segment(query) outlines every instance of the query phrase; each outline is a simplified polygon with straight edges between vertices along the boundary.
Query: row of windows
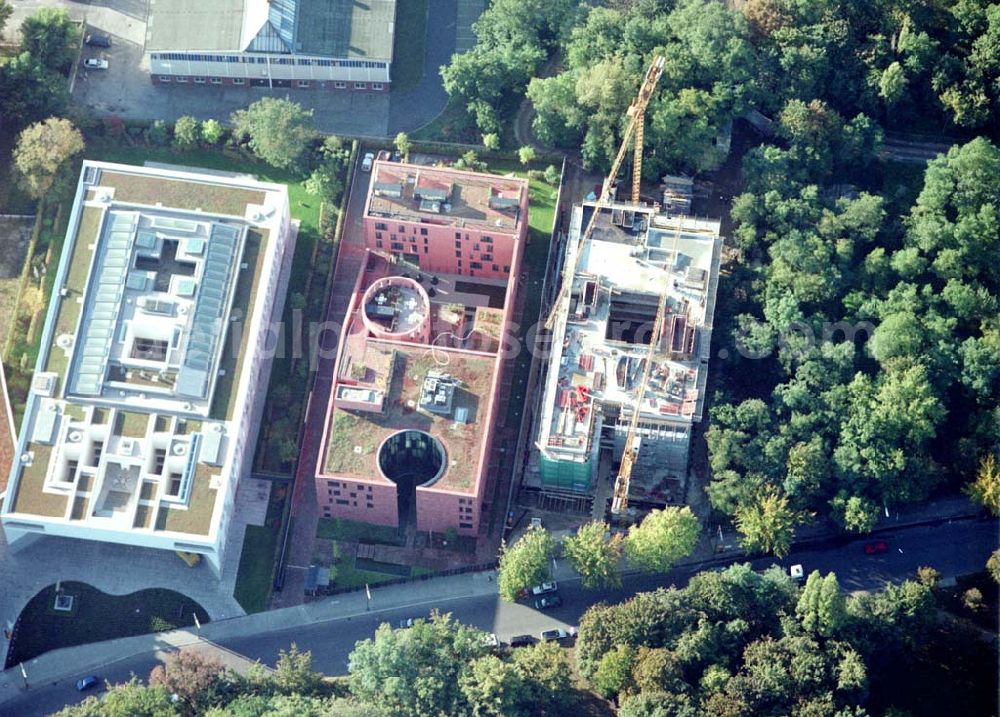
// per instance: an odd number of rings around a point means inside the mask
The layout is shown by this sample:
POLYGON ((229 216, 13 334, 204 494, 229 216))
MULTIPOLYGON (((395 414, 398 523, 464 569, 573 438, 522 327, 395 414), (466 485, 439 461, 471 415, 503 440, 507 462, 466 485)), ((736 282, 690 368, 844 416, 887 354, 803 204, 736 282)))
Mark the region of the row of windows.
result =
POLYGON ((255 55, 227 55, 180 52, 168 52, 166 53, 153 53, 150 58, 154 60, 177 61, 257 64, 267 64, 270 58, 271 64, 329 67, 348 67, 382 69, 386 68, 389 63, 378 61, 356 60, 336 60, 313 58, 276 57, 255 55))
MULTIPOLYGON (((419 252, 417 246, 410 246, 408 249, 402 242, 391 242, 390 246, 390 250, 396 252, 405 252, 413 254, 418 254, 419 252)), ((377 239, 375 243, 376 248, 380 249, 384 248, 384 241, 377 239)), ((428 254, 430 249, 426 246, 423 247, 424 254, 428 254)))
MULTIPOLYGON (((482 236, 477 239, 477 241, 487 244, 492 244, 494 239, 490 236, 482 236)), ((463 236, 461 232, 455 232, 455 239, 458 240, 462 240, 463 236)), ((470 239, 470 235, 467 232, 464 236, 464 240, 467 241, 470 239)), ((476 247, 478 251, 478 244, 476 244, 476 247)), ((459 243, 456 241, 456 247, 459 243)))
MULTIPOLYGON (((353 507, 358 507, 358 501, 351 501, 344 499, 337 499, 335 504, 346 506, 350 505, 353 507)), ((324 506, 324 517, 328 518, 332 518, 332 512, 329 506, 324 506)), ((373 509, 375 505, 371 502, 366 502, 366 508, 373 509)))
MULTIPOLYGON (((223 84, 223 78, 213 77, 194 77, 190 80, 195 84, 206 84, 206 80, 209 84, 218 85, 223 84)), ((184 84, 190 82, 187 77, 180 76, 176 77, 168 75, 159 75, 159 81, 163 83, 168 83, 173 81, 179 84, 184 84)), ((307 88, 311 86, 312 82, 308 80, 297 80, 296 85, 300 88, 307 88)), ((230 78, 233 85, 244 85, 246 81, 245 78, 230 78)), ((337 89, 347 89, 347 83, 342 81, 336 81, 333 86, 337 89)), ((372 83, 371 87, 373 90, 380 91, 384 89, 383 83, 372 83)), ((354 88, 360 90, 368 88, 368 83, 356 82, 354 88)))
MULTIPOLYGON (((396 232, 389 235, 389 241, 395 241, 400 240, 396 232)), ((375 236, 376 240, 384 239, 383 231, 376 231, 375 236)), ((411 243, 416 243, 416 236, 412 236, 410 237, 404 237, 404 239, 408 239, 411 243)), ((423 244, 427 245, 429 241, 429 238, 425 236, 423 239, 423 244)))
MULTIPOLYGON (((348 481, 342 481, 332 480, 327 482, 328 484, 328 489, 341 488, 350 488, 348 481)), ((355 490, 362 491, 367 489, 368 493, 373 491, 373 487, 370 485, 358 483, 355 490)))

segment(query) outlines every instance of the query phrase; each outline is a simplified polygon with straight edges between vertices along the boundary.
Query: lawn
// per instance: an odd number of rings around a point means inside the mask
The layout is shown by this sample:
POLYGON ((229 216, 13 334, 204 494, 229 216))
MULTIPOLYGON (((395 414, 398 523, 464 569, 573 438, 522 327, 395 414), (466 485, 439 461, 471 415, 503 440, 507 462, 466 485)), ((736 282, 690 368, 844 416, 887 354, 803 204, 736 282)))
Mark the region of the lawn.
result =
MULTIPOLYGON (((540 308, 542 284, 547 266, 549 247, 555 216, 558 188, 537 179, 529 179, 529 234, 522 265, 527 273, 527 286, 523 311, 517 336, 523 347, 525 336, 530 328, 536 324, 540 308)), ((523 411, 527 380, 530 372, 531 354, 524 349, 515 357, 511 370, 511 385, 507 411, 506 426, 515 428, 519 425, 523 411)), ((527 177, 527 172, 523 164, 512 162, 494 161, 489 164, 489 171, 496 173, 513 173, 521 177, 527 177)), ((533 169, 544 169, 540 165, 533 169)))
MULTIPOLYGON (((167 147, 133 146, 114 140, 109 140, 97 137, 89 138, 85 155, 87 159, 115 162, 142 166, 146 161, 173 164, 251 174, 263 181, 287 184, 292 217, 300 220, 305 233, 312 233, 318 236, 320 203, 305 191, 304 182, 305 178, 288 171, 276 169, 250 156, 234 150, 218 148, 204 148, 182 151, 167 147)), ((300 230, 300 241, 304 238, 300 230)))
MULTIPOLYGON (((16 315, 10 325, 6 346, 6 353, 3 357, 8 371, 7 375, 8 391, 16 425, 20 425, 33 369, 38 357, 42 333, 42 323, 45 315, 44 309, 35 316, 36 325, 34 335, 29 338, 32 318, 23 312, 16 315)), ((30 260, 35 267, 45 265, 47 269, 40 282, 35 283, 32 273, 29 284, 41 287, 42 295, 40 306, 47 307, 54 284, 69 218, 69 203, 62 201, 63 197, 52 195, 38 205, 43 215, 40 231, 30 260)))
POLYGON ((400 576, 360 569, 354 567, 352 559, 341 559, 330 570, 330 582, 332 586, 339 588, 360 587, 364 585, 374 585, 398 578, 400 576))
POLYGON ((344 541, 352 541, 388 545, 402 545, 403 541, 396 528, 359 522, 338 518, 320 518, 317 528, 317 538, 344 541))
POLYGON ((83 644, 185 627, 194 625, 194 614, 203 625, 209 621, 209 616, 201 606, 177 592, 164 589, 148 589, 121 596, 108 595, 87 584, 75 582, 64 582, 61 586, 64 594, 74 596, 72 611, 64 613, 54 610, 55 586, 49 586, 33 597, 19 616, 14 637, 7 656, 6 668, 31 659, 50 650, 83 644))
POLYGON ((395 24, 396 31, 394 39, 393 62, 391 67, 392 91, 408 90, 416 86, 423 77, 427 17, 428 13, 428 0, 409 0, 397 4, 395 24))
POLYGON ((278 539, 278 531, 266 525, 262 526, 247 525, 240 560, 234 592, 234 597, 247 613, 261 612, 267 609, 273 583, 275 553, 278 539))
POLYGON ((342 557, 336 549, 334 553, 335 558, 334 564, 330 569, 330 584, 336 588, 360 587, 364 585, 374 585, 401 578, 415 577, 434 573, 431 569, 421 567, 382 563, 373 560, 357 559, 352 556, 342 557))
POLYGON ((275 556, 290 487, 290 483, 276 481, 272 483, 267 510, 263 526, 247 525, 243 543, 234 592, 234 597, 247 613, 261 612, 267 609, 273 585, 275 556))
POLYGON ((449 142, 462 142, 477 145, 480 141, 480 135, 466 108, 456 101, 450 100, 440 115, 431 122, 411 134, 411 138, 417 140, 449 142))

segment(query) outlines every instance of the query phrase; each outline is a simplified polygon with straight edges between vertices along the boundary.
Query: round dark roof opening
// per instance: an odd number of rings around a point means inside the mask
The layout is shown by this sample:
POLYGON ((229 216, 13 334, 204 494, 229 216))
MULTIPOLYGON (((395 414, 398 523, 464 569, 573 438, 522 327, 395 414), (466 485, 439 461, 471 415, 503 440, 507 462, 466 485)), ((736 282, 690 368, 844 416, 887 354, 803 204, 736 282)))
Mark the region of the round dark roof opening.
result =
POLYGON ((444 472, 446 465, 446 453, 444 447, 440 441, 424 431, 411 429, 397 432, 384 440, 378 451, 378 465, 384 476, 396 483, 407 482, 419 485, 429 485, 439 479, 444 472))

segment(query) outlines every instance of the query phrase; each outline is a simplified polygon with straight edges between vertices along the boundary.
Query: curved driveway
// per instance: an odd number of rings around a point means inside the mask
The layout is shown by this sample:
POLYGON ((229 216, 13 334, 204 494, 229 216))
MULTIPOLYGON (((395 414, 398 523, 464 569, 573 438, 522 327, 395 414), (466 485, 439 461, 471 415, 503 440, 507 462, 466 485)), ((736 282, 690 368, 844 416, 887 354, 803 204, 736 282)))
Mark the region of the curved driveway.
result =
POLYGON ((407 90, 394 90, 390 92, 388 131, 390 137, 400 132, 412 132, 433 121, 444 109, 449 98, 444 89, 439 70, 442 65, 448 64, 456 46, 457 16, 458 0, 429 0, 423 76, 417 85, 407 90))

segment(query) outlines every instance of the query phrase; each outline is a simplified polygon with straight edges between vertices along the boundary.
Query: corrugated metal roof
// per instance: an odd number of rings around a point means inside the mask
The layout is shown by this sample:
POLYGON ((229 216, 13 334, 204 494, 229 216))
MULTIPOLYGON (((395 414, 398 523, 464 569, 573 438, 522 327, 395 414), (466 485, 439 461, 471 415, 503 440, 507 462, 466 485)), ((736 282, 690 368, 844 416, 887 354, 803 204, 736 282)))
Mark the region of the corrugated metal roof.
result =
POLYGON ((146 51, 177 51, 194 50, 217 51, 240 51, 244 11, 244 0, 213 0, 209 3, 202 0, 157 0, 151 5, 147 25, 146 51))
POLYGON ((146 52, 196 51, 298 53, 336 58, 391 60, 396 0, 369 0, 363 3, 352 0, 242 0, 157 0, 151 7, 147 28, 146 52))
POLYGON ((295 51, 307 54, 343 58, 391 60, 396 0, 369 0, 363 3, 352 0, 299 0, 295 51))

